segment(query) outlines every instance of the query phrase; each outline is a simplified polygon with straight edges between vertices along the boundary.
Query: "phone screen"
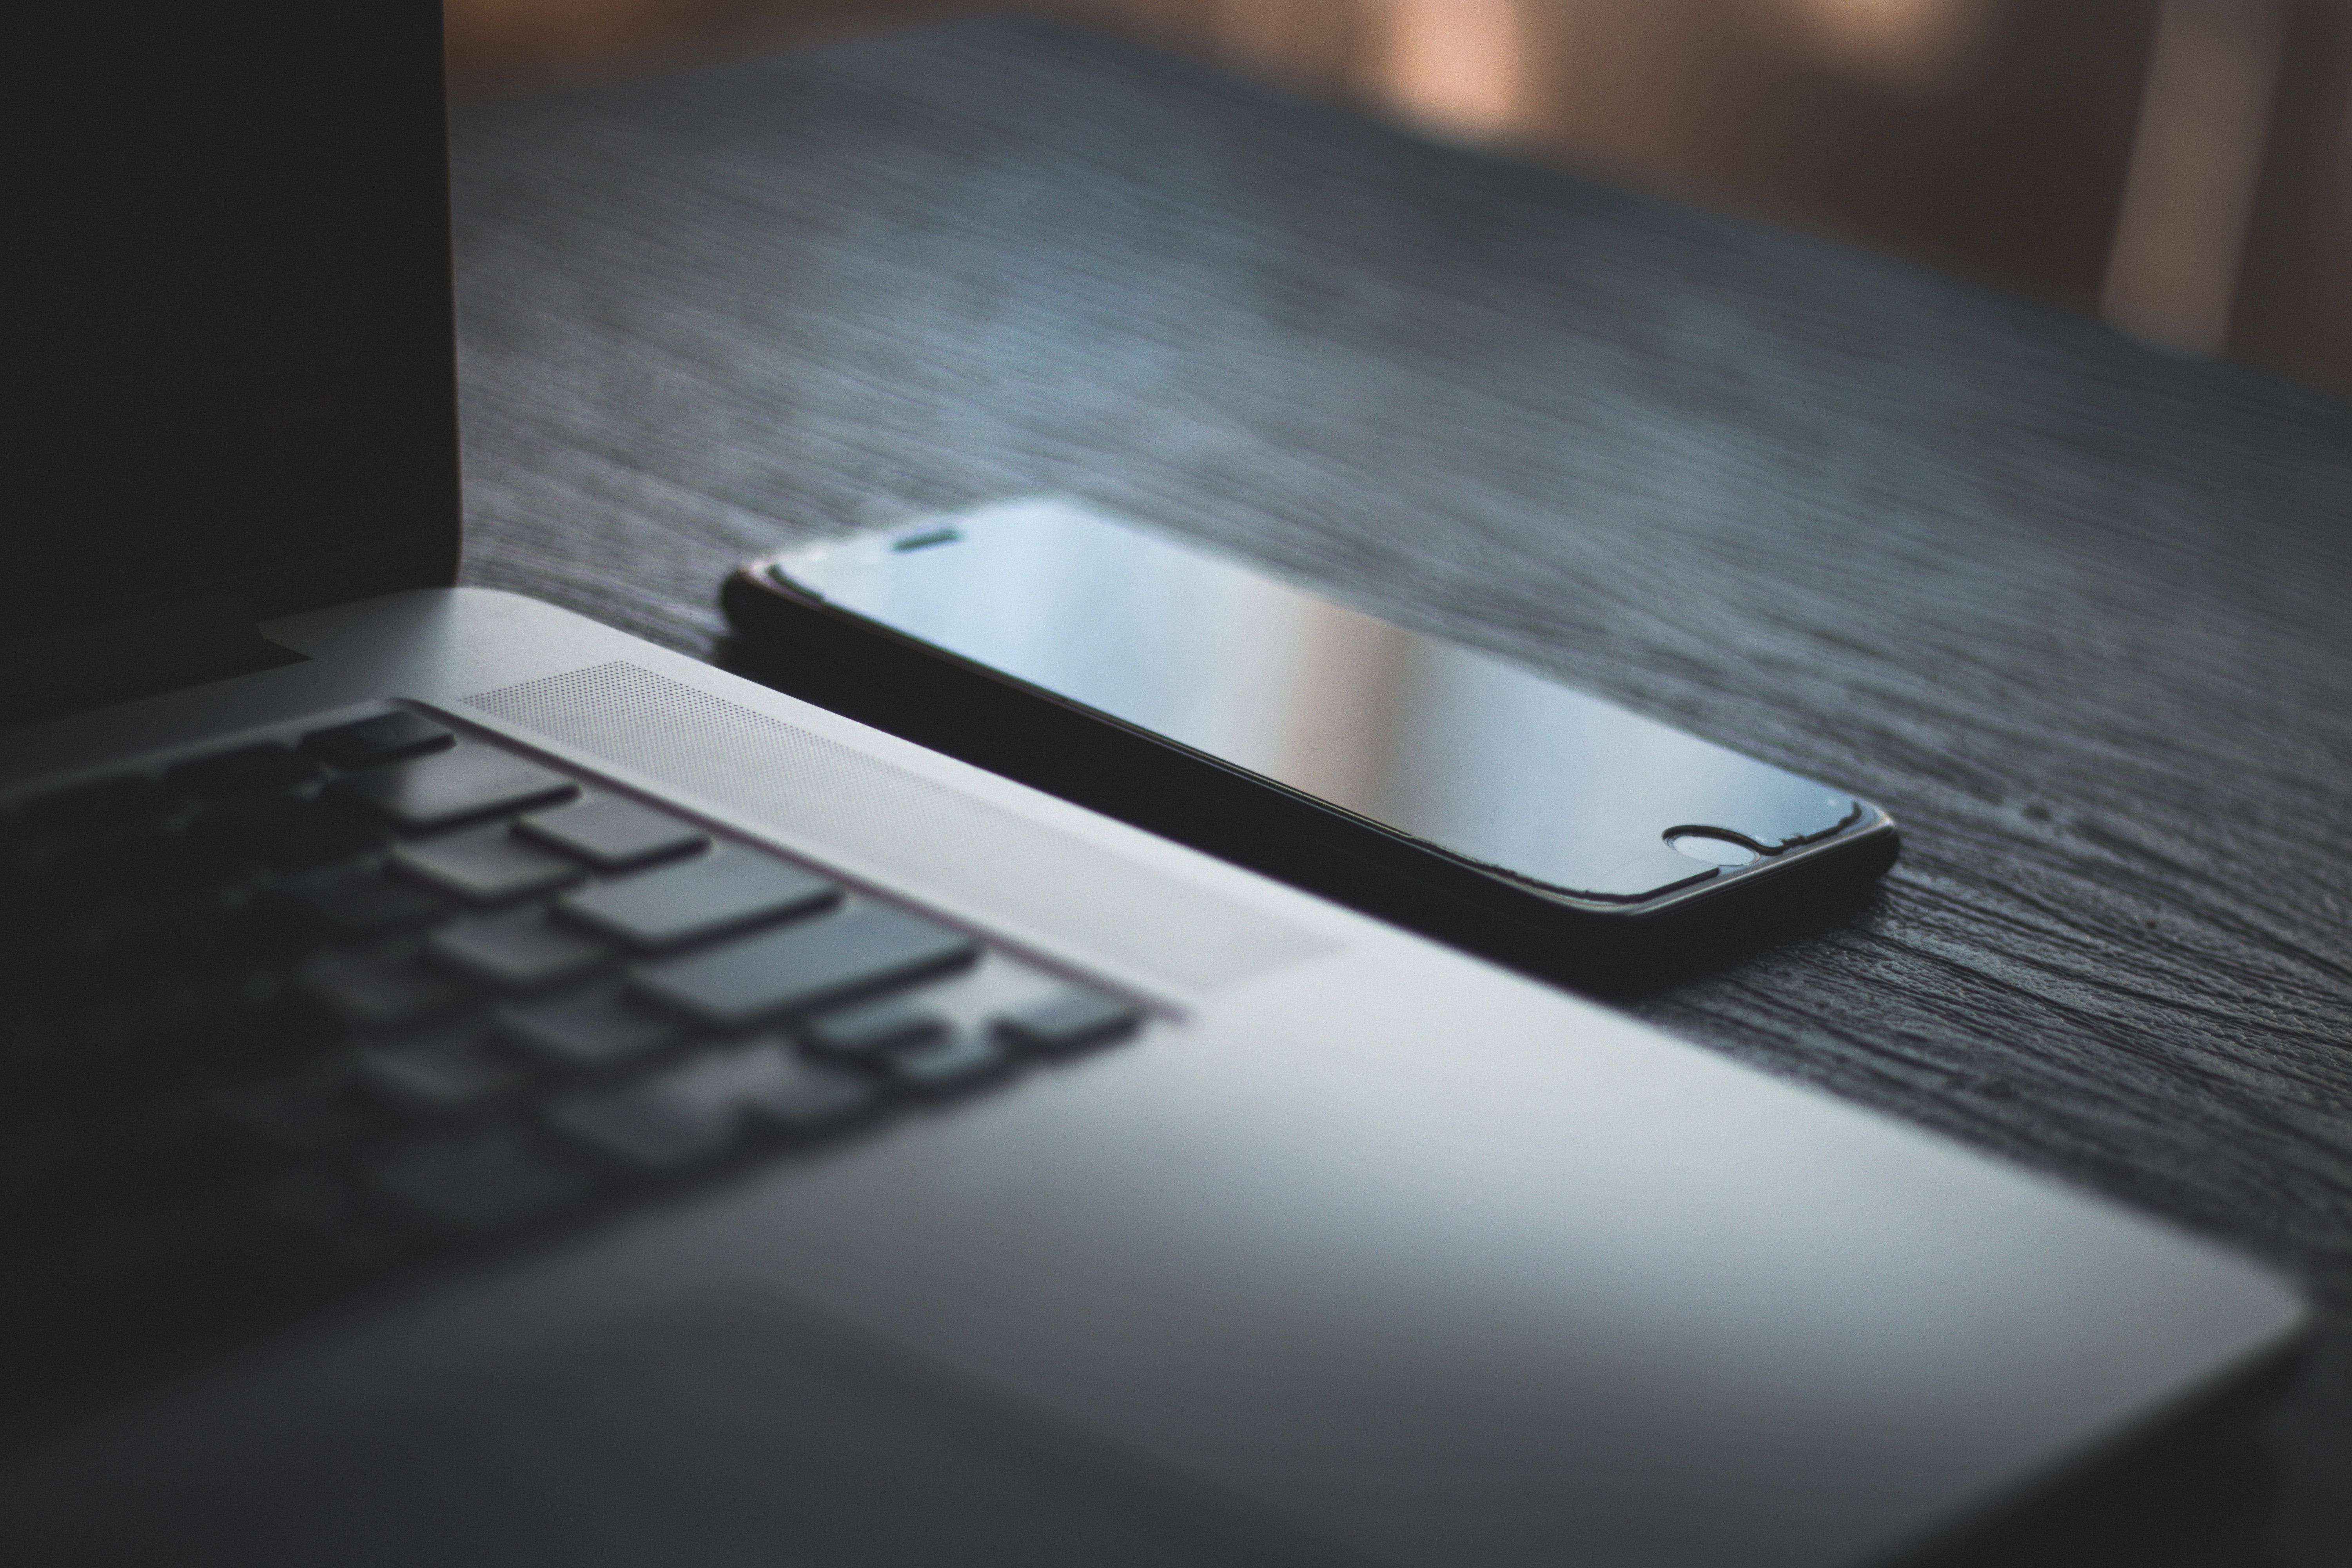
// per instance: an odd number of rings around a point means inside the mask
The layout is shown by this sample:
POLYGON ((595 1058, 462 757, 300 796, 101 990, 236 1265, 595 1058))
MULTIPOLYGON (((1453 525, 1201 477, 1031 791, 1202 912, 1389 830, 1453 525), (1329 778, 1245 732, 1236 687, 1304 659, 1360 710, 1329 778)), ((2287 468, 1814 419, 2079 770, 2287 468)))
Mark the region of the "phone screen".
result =
POLYGON ((1415 633, 1300 590, 1218 553, 1070 501, 1009 503, 787 556, 774 569, 789 584, 868 620, 1492 869, 1572 896, 1620 902, 1644 899, 1835 833, 1861 814, 1853 798, 1622 710, 1497 658, 1415 633))

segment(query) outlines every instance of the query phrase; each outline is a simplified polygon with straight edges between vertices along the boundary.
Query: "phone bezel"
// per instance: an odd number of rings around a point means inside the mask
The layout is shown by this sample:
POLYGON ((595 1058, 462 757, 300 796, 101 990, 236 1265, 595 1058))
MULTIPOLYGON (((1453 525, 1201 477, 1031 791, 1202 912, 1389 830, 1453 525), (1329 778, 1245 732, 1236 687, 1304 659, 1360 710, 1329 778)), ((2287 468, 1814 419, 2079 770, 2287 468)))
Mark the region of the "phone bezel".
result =
POLYGON ((729 581, 721 598, 734 626, 749 642, 738 668, 847 715, 1270 875, 1523 966, 1556 972, 1560 942, 1584 939, 1593 959, 1609 963, 1666 941, 1669 931, 1701 941, 1704 927, 1735 941, 1748 926, 1777 934, 1772 914, 1784 891, 1793 918, 1873 884, 1899 853, 1900 831, 1885 809, 1857 796, 1858 818, 1833 835, 1638 902, 1579 899, 1475 861, 843 607, 791 576, 790 564, 814 546, 748 562, 729 581), (1032 747, 982 739, 981 717, 1019 726, 1025 712, 1032 747), (762 668, 761 648, 783 657, 762 668))

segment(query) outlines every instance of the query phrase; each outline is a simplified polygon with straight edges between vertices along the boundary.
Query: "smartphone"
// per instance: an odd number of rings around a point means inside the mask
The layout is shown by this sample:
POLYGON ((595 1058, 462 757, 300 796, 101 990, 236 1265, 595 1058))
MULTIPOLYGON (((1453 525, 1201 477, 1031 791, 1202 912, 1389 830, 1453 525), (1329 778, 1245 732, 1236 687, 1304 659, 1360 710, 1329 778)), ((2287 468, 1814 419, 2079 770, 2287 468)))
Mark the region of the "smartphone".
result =
POLYGON ((1895 857, 1895 824, 1868 802, 1634 714, 1499 658, 1409 630, 1305 590, 1229 556, 1076 501, 1045 499, 996 504, 754 561, 731 578, 723 599, 756 675, 864 721, 1432 933, 1524 960, 1625 953, 1629 946, 1667 940, 1700 910, 1768 917, 1780 901, 1875 878, 1895 857))

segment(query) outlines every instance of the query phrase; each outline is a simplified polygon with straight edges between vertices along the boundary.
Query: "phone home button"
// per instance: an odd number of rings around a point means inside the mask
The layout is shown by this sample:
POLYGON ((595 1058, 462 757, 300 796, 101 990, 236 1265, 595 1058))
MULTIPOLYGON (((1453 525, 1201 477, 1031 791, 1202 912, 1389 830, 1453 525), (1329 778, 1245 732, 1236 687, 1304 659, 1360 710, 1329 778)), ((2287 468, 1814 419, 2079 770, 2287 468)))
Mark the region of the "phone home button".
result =
POLYGON ((1755 849, 1728 837, 1701 829, 1682 829, 1665 835, 1665 841, 1671 848, 1685 856, 1727 869, 1748 865, 1759 858, 1755 849))

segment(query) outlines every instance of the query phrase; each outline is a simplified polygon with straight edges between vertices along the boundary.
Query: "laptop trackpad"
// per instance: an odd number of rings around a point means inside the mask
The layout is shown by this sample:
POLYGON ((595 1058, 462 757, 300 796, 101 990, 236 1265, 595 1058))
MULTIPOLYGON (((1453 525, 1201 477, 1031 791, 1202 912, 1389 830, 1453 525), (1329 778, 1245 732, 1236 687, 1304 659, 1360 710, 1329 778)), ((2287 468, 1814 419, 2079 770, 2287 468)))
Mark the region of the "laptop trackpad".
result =
POLYGON ((142 1499, 140 1519, 74 1520, 64 1560, 349 1568, 564 1563, 567 1568, 730 1568, 752 1564, 866 1568, 955 1563, 957 1568, 1331 1563, 1337 1558, 1279 1525, 772 1298, 748 1291, 688 1303, 463 1390, 442 1390, 261 1464, 197 1457, 142 1499))

